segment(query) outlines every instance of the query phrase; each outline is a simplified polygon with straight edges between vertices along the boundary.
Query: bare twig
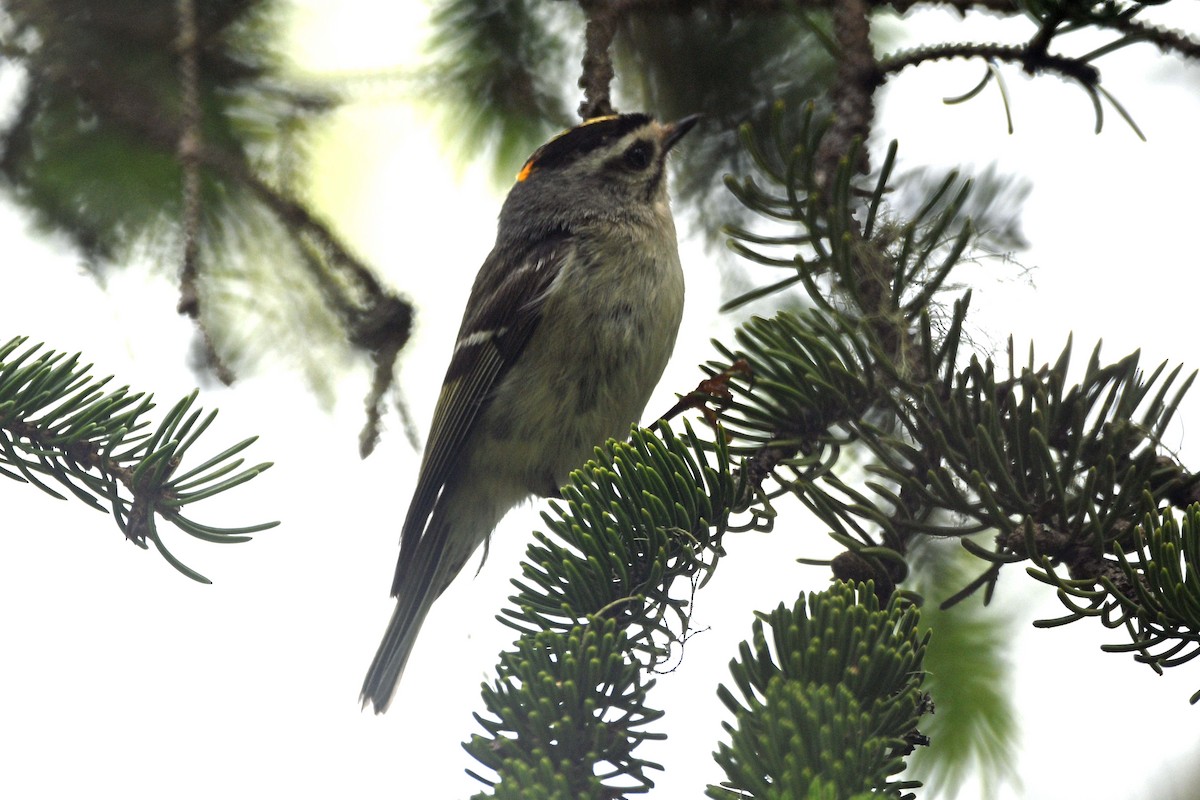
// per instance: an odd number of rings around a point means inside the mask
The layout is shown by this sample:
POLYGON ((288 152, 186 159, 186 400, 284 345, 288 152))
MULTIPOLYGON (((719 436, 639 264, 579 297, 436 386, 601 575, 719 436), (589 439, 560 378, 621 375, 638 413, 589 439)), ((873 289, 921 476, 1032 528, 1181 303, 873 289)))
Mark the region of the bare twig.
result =
POLYGON ((1094 67, 1077 59, 1043 52, 1035 58, 1030 54, 1028 45, 1004 45, 989 43, 948 43, 915 49, 881 59, 878 65, 878 78, 880 82, 908 67, 931 61, 958 58, 980 58, 1020 64, 1028 70, 1051 72, 1073 79, 1088 87, 1099 84, 1099 71, 1094 67))
POLYGON ((1162 52, 1173 51, 1192 59, 1200 59, 1200 42, 1179 31, 1165 29, 1138 21, 1130 17, 1119 17, 1110 21, 1106 20, 1100 24, 1122 32, 1130 37, 1156 45, 1162 52))
POLYGON ((625 4, 606 0, 580 0, 580 4, 588 18, 585 36, 585 50, 582 62, 582 71, 578 84, 585 94, 578 110, 582 121, 614 113, 610 93, 614 72, 610 50, 619 17, 624 11, 625 4))
POLYGON ((202 146, 202 114, 199 89, 199 34, 194 0, 176 0, 178 34, 175 45, 180 60, 181 118, 176 152, 182 173, 181 224, 184 248, 180 277, 180 297, 176 311, 193 319, 200 336, 206 362, 223 383, 231 384, 236 376, 218 355, 201 314, 198 286, 199 256, 199 234, 202 210, 202 197, 199 152, 202 146))
POLYGON ((177 311, 194 319, 198 317, 199 301, 196 286, 199 224, 201 211, 200 180, 198 153, 202 139, 200 127, 201 117, 198 82, 199 78, 198 37, 193 0, 177 0, 178 34, 175 46, 179 56, 182 112, 177 152, 182 172, 182 227, 184 235, 184 249, 182 269, 180 275, 181 295, 177 311))
POLYGON ((950 7, 964 17, 969 11, 980 11, 992 13, 1013 15, 1021 13, 1020 4, 1015 0, 890 0, 890 2, 881 2, 877 5, 889 5, 899 13, 905 13, 918 5, 927 6, 931 5, 950 7))

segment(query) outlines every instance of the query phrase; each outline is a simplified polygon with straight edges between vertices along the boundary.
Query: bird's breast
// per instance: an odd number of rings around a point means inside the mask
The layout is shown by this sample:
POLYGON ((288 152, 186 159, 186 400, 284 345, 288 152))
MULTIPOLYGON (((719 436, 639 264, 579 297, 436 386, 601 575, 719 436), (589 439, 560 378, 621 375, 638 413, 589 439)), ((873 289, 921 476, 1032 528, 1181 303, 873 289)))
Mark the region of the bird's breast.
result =
POLYGON ((504 458, 511 468, 524 471, 530 491, 541 493, 564 483, 570 470, 579 466, 590 456, 593 448, 611 437, 626 437, 630 425, 639 420, 673 350, 683 306, 683 276, 672 230, 669 246, 628 237, 617 243, 581 243, 546 298, 539 325, 515 366, 498 386, 482 427, 504 443, 504 458))

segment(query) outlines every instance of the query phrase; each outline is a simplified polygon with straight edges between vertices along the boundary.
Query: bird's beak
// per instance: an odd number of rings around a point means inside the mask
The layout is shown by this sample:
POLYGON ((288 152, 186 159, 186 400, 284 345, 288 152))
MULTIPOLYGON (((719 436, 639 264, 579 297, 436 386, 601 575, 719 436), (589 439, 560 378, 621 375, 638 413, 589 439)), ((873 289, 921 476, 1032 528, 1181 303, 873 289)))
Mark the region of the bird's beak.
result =
POLYGON ((663 151, 667 152, 689 131, 693 128, 700 119, 702 115, 698 114, 693 114, 665 126, 665 132, 662 141, 663 151))

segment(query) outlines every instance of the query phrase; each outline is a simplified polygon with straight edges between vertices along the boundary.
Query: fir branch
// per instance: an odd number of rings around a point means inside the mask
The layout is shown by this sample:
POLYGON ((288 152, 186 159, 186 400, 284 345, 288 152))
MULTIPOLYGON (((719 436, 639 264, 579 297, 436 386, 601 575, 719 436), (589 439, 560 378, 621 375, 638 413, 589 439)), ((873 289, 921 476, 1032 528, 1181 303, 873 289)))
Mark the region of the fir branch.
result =
MULTIPOLYGON (((813 313, 754 320, 737 333, 740 349, 722 349, 725 359, 746 362, 755 378, 753 385, 733 374, 725 383, 733 396, 719 411, 723 429, 733 436, 731 451, 754 450, 743 472, 760 493, 768 476, 797 496, 851 553, 833 560, 835 576, 880 580, 884 591, 902 577, 907 544, 915 535, 960 536, 994 529, 993 549, 963 539, 971 553, 995 565, 949 602, 994 584, 1002 565, 1026 560, 1034 577, 1059 589, 1069 615, 1040 625, 1060 624, 1092 615, 1111 627, 1136 624, 1137 611, 1150 603, 1123 599, 1143 597, 1150 589, 1141 569, 1151 556, 1125 559, 1121 556, 1150 546, 1132 534, 1145 509, 1190 497, 1196 478, 1157 450, 1167 426, 1194 378, 1159 367, 1144 376, 1136 354, 1104 366, 1095 352, 1080 385, 1068 386, 1069 346, 1051 367, 1011 369, 1009 378, 997 378, 994 366, 974 361, 961 371, 954 370, 952 348, 928 340, 922 344, 930 375, 954 374, 954 382, 911 383, 880 360, 879 346, 842 318, 813 313), (837 478, 838 460, 849 444, 864 448, 872 458, 866 492, 837 478), (765 452, 774 454, 769 469, 760 462, 765 452)), ((708 369, 717 372, 726 361, 716 361, 708 369)))
POLYGON ((719 417, 734 452, 750 452, 743 473, 765 510, 775 492, 793 492, 830 530, 830 535, 849 551, 830 563, 836 577, 874 580, 885 598, 905 573, 907 547, 916 535, 963 536, 991 529, 996 533, 992 549, 964 540, 971 553, 992 563, 952 599, 956 602, 983 587, 989 594, 1004 564, 1025 561, 1034 577, 1057 588, 1069 614, 1044 626, 1095 616, 1107 625, 1133 624, 1127 599, 1145 591, 1145 580, 1123 569, 1115 547, 1132 548, 1131 531, 1146 511, 1141 492, 1149 491, 1152 505, 1189 503, 1197 493, 1198 478, 1160 450, 1163 433, 1195 377, 1161 366, 1143 374, 1136 354, 1106 365, 1094 351, 1079 385, 1068 384, 1069 344, 1052 365, 1016 367, 1010 354, 1007 377, 990 362, 956 363, 969 296, 956 303, 946 328, 938 334, 930 321, 930 305, 968 248, 973 234, 969 222, 953 230, 971 188, 951 174, 909 219, 898 223, 882 203, 895 149, 872 189, 854 189, 848 158, 825 191, 809 154, 819 151, 820 130, 806 118, 798 144, 789 144, 772 135, 745 138, 756 162, 769 179, 770 191, 746 179, 729 185, 748 207, 797 225, 799 232, 769 238, 738 230, 739 252, 763 264, 792 269, 818 308, 804 314, 752 320, 737 332, 738 348, 720 348, 722 359, 708 364, 709 375, 721 375, 735 363, 745 363, 754 382, 730 373, 719 417), (839 463, 848 447, 868 456, 870 478, 860 487, 839 478, 839 463), (842 300, 835 305, 826 295, 832 288, 842 300))
POLYGON ((544 778, 540 765, 550 763, 570 796, 614 797, 647 791, 653 784, 645 771, 660 767, 634 754, 636 744, 662 735, 643 729, 662 715, 645 707, 646 693, 653 684, 641 676, 670 656, 670 646, 687 638, 690 594, 709 577, 722 553, 721 538, 738 491, 720 435, 714 443, 702 441, 687 425, 679 438, 663 423, 656 432, 635 429, 629 443, 610 441, 563 489, 564 506, 554 502, 543 518, 548 532, 536 533, 514 586, 518 590, 498 619, 522 634, 515 651, 502 654, 497 680, 483 691, 489 717, 477 717, 488 735, 474 737, 465 747, 496 776, 473 775, 494 788, 496 797, 523 797, 544 778), (594 772, 597 761, 607 763, 600 773, 594 772))
POLYGON ((676 596, 676 581, 692 586, 706 579, 722 552, 721 536, 737 493, 724 446, 706 443, 685 424, 685 435, 680 439, 664 424, 656 432, 635 430, 630 444, 612 442, 596 452, 595 459, 571 475, 571 483, 562 490, 563 507, 553 500, 543 517, 548 533, 536 533, 520 577, 512 582, 518 591, 499 619, 525 636, 547 629, 565 633, 593 618, 613 618, 637 629, 629 634, 630 646, 642 654, 647 665, 653 667, 669 655, 664 642, 679 641, 686 635, 687 598, 676 596), (674 621, 682 623, 681 633, 671 632, 674 621), (715 463, 705 451, 715 448, 715 463))
POLYGON ((739 699, 730 688, 721 685, 717 694, 735 716, 736 726, 723 723, 731 742, 720 744, 715 757, 729 778, 719 787, 709 786, 708 796, 717 799, 784 797, 896 797, 920 784, 910 780, 891 781, 904 767, 903 757, 912 751, 912 742, 924 741, 915 728, 920 717, 931 709, 921 688, 924 677, 922 667, 929 634, 918 631, 918 609, 895 597, 881 610, 873 585, 840 583, 828 590, 802 598, 790 609, 782 605, 753 622, 753 641, 742 644, 730 668, 739 699))
MULTIPOLYGON (((832 179, 822 177, 818 166, 828 128, 814 121, 812 107, 806 108, 797 141, 781 138, 783 108, 777 107, 770 134, 744 130, 743 138, 757 165, 775 189, 767 191, 748 179, 726 183, 749 208, 796 224, 800 232, 766 248, 741 246, 742 253, 761 263, 771 263, 770 253, 782 251, 803 286, 819 311, 797 318, 788 315, 754 322, 737 336, 744 350, 722 350, 727 359, 747 358, 754 375, 771 374, 779 347, 798 348, 789 361, 803 367, 773 383, 756 383, 757 394, 772 395, 756 418, 739 418, 760 402, 757 398, 731 406, 723 421, 731 430, 751 434, 745 439, 760 447, 745 465, 756 482, 771 475, 831 513, 841 504, 826 494, 805 491, 811 480, 827 474, 848 436, 834 432, 840 426, 854 440, 859 420, 886 407, 889 393, 931 377, 958 350, 953 337, 949 346, 934 343, 931 330, 921 322, 923 310, 940 291, 974 236, 971 226, 957 220, 970 186, 951 174, 910 220, 896 223, 884 200, 896 158, 895 144, 889 149, 879 174, 869 188, 857 185, 854 153, 840 159, 832 179), (844 342, 845 356, 833 361, 810 357, 811 340, 844 342), (789 405, 775 393, 777 384, 799 392, 804 404, 788 415, 775 412, 789 405), (783 478, 776 470, 799 456, 792 478, 783 478), (810 395, 827 387, 841 387, 820 401, 810 395), (794 429, 797 419, 813 419, 811 426, 794 429), (826 366, 837 364, 837 374, 824 374, 826 366), (816 454, 828 450, 829 462, 816 454)), ((873 547, 878 543, 848 515, 833 527, 851 548, 873 547)), ((876 585, 886 592, 899 575, 872 556, 876 585)), ((885 540, 902 552, 908 534, 890 525, 884 532, 885 540)), ((921 516, 911 492, 902 492, 898 505, 913 506, 906 515, 921 516)), ((965 304, 956 310, 950 330, 960 331, 965 304)), ((734 235, 754 244, 757 237, 733 231, 734 235)), ((713 362, 708 370, 725 370, 726 362, 713 362)), ((858 573, 838 573, 848 579, 858 573)), ((926 455, 936 463, 933 450, 926 455)))
MULTIPOLYGON (((1130 634, 1130 645, 1105 645, 1101 648, 1110 652, 1134 652, 1136 659, 1148 664, 1160 674, 1164 667, 1185 663, 1200 654, 1200 505, 1192 505, 1184 512, 1179 522, 1170 509, 1149 511, 1136 529, 1128 552, 1118 542, 1115 548, 1119 566, 1126 579, 1119 585, 1114 582, 1106 583, 1125 613, 1105 623, 1112 627, 1123 625, 1130 634)), ((1189 700, 1194 704, 1200 700, 1199 690, 1189 700)), ((1153 509, 1153 498, 1147 496, 1147 505, 1153 509)))
POLYGON ((626 660, 628 641, 614 619, 562 632, 545 631, 518 641, 516 651, 502 654, 498 679, 483 688, 483 697, 489 716, 475 715, 488 735, 475 735, 463 748, 498 776, 495 781, 468 770, 472 776, 494 788, 494 798, 527 798, 549 790, 547 797, 615 798, 648 790, 653 784, 646 770, 662 768, 633 754, 637 745, 663 736, 645 729, 662 717, 662 713, 646 707, 645 698, 654 681, 645 679, 639 666, 626 660))
POLYGON ((156 524, 159 517, 194 537, 213 542, 243 542, 253 533, 278 525, 275 521, 234 528, 216 528, 192 520, 188 506, 250 480, 271 466, 268 462, 245 468, 241 455, 258 437, 247 438, 196 466, 183 469, 185 456, 216 417, 215 411, 205 415, 195 405, 197 392, 180 400, 153 431, 144 415, 154 407, 151 396, 129 392, 128 386, 106 393, 102 389, 112 378, 96 380, 89 375, 90 365, 80 365, 78 357, 47 351, 38 355, 41 345, 25 346, 26 338, 14 338, 0 349, 0 475, 37 486, 60 500, 66 497, 42 479, 49 479, 93 508, 112 513, 119 528, 130 541, 145 549, 151 541, 170 564, 191 578, 207 583, 208 579, 178 561, 165 546, 156 524))

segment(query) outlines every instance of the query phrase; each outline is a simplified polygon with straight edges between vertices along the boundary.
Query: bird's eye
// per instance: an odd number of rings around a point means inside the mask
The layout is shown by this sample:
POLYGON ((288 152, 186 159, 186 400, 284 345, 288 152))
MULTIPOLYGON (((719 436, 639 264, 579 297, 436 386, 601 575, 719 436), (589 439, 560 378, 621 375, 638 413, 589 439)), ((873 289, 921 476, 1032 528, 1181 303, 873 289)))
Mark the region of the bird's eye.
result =
POLYGON ((649 166, 652 160, 652 149, 650 145, 642 140, 631 145, 624 153, 624 160, 627 166, 635 170, 644 170, 649 166))

